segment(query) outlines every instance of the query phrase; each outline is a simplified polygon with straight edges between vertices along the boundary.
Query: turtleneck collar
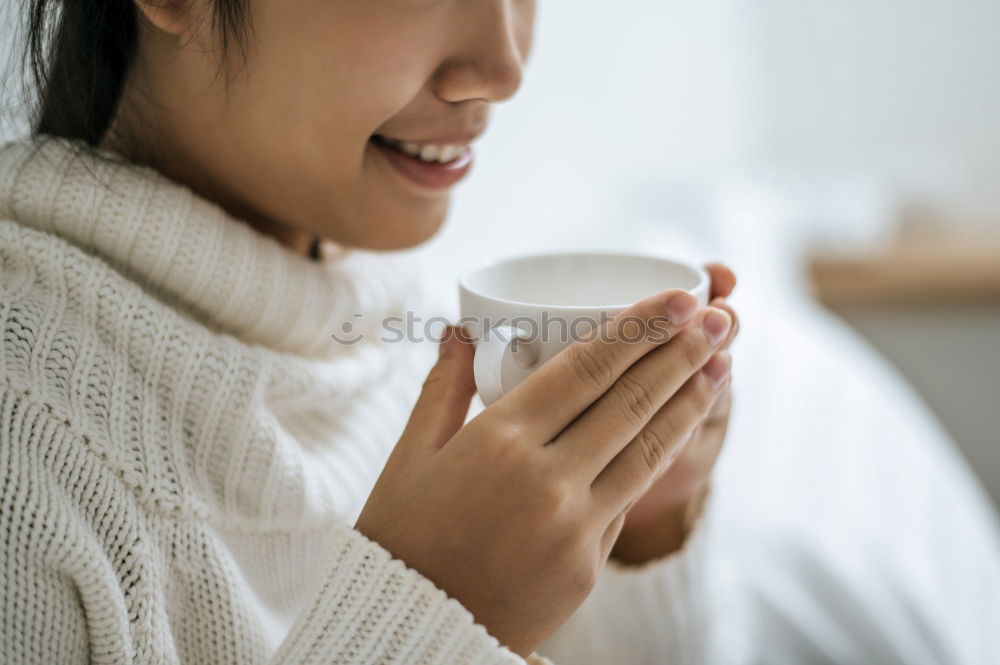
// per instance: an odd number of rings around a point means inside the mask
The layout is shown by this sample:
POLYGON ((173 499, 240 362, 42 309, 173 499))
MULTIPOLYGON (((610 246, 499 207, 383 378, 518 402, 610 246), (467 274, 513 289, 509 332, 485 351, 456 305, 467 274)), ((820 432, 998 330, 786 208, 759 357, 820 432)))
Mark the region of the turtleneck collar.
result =
POLYGON ((317 261, 297 254, 227 213, 224 209, 150 167, 127 163, 117 155, 57 137, 41 137, 11 141, 0 147, 0 215, 59 236, 100 257, 174 306, 181 307, 210 327, 229 333, 248 343, 260 344, 278 351, 318 358, 333 357, 344 347, 331 338, 331 334, 372 324, 379 315, 399 315, 417 296, 413 257, 406 252, 378 253, 332 246, 324 247, 325 261, 317 261))

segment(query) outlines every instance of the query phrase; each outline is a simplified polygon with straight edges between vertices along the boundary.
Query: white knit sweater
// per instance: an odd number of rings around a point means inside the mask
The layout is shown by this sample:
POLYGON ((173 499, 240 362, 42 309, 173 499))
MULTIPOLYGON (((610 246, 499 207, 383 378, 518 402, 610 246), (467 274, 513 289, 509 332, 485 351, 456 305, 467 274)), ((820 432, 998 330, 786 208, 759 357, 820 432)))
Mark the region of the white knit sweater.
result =
MULTIPOLYGON (((0 148, 0 535, 0 660, 11 665, 66 665, 74 663, 255 664, 511 664, 525 661, 498 643, 461 604, 351 527, 402 429, 433 356, 432 344, 385 343, 377 333, 352 346, 330 339, 346 322, 366 325, 420 306, 409 256, 342 250, 323 264, 296 255, 152 169, 76 156, 64 140, 17 140, 0 148)), ((703 653, 696 531, 684 552, 637 569, 610 563, 588 601, 538 652, 561 664, 598 662, 597 652, 615 653, 617 663, 697 663, 703 653)))

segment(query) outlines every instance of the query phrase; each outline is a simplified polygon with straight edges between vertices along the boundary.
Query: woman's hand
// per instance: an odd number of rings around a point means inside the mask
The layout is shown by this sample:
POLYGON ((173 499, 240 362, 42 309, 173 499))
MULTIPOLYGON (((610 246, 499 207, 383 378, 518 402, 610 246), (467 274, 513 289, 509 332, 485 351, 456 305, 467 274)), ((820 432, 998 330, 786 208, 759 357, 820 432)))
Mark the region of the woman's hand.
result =
POLYGON ((727 339, 731 318, 723 309, 703 309, 687 292, 671 291, 642 301, 605 324, 591 340, 574 343, 463 427, 474 388, 471 345, 455 335, 441 345, 442 356, 428 377, 405 430, 360 515, 355 527, 460 601, 503 645, 525 656, 561 625, 589 594, 617 538, 628 508, 674 459, 726 384, 729 364, 727 354, 718 350, 727 339))
MULTIPOLYGON (((658 477, 647 491, 629 510, 621 532, 612 552, 613 558, 628 564, 636 565, 665 556, 679 549, 684 542, 690 517, 700 509, 699 502, 707 488, 707 481, 722 447, 728 427, 731 399, 731 392, 728 385, 720 393, 708 415, 695 429, 677 460, 658 477)), ((738 320, 735 313, 725 300, 732 292, 736 283, 735 275, 727 267, 717 264, 705 266, 711 278, 711 305, 727 310, 735 322, 722 348, 727 348, 738 331, 738 320)))

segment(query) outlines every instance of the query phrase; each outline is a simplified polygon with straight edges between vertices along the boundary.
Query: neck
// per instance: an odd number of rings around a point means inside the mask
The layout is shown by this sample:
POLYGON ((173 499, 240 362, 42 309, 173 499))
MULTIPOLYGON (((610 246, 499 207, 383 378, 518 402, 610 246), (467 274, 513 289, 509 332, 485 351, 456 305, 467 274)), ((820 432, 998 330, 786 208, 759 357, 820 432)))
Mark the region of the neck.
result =
MULTIPOLYGON (((13 140, 0 148, 0 215, 78 246, 116 269, 121 280, 127 278, 197 320, 248 343, 307 358, 334 358, 351 350, 332 334, 363 330, 373 344, 380 341, 375 322, 403 315, 422 294, 414 257, 352 249, 328 242, 323 245, 325 259, 322 264, 285 248, 212 202, 154 169, 115 160, 83 159, 77 142, 46 136, 13 140)), ((122 302, 114 301, 115 308, 126 307, 122 302)))
POLYGON ((203 167, 200 160, 183 147, 183 141, 171 139, 170 122, 157 111, 156 104, 148 105, 140 114, 137 101, 151 93, 138 91, 137 72, 133 71, 125 83, 119 108, 108 130, 98 144, 99 148, 118 154, 132 162, 149 166, 225 209, 231 216, 244 222, 257 231, 273 238, 293 252, 319 260, 323 259, 322 245, 317 236, 262 213, 248 205, 203 167))

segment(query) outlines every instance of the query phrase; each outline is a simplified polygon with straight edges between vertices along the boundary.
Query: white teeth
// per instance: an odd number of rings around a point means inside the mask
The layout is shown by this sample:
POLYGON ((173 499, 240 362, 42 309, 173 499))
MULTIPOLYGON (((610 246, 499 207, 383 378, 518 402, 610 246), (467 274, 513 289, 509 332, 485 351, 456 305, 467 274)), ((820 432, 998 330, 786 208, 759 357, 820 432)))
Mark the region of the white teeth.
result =
POLYGON ((422 148, 420 156, 421 160, 429 162, 436 162, 439 160, 441 153, 441 147, 436 145, 426 145, 422 148))
POLYGON ((443 148, 440 155, 439 160, 442 163, 447 163, 454 160, 464 152, 464 148, 460 146, 448 145, 443 148))
POLYGON ((423 145, 412 142, 405 142, 382 136, 378 136, 380 141, 395 148, 408 155, 426 162, 446 164, 452 162, 463 154, 468 146, 462 145, 439 145, 427 144, 423 145))

